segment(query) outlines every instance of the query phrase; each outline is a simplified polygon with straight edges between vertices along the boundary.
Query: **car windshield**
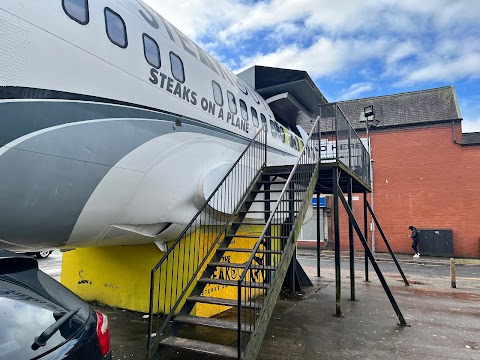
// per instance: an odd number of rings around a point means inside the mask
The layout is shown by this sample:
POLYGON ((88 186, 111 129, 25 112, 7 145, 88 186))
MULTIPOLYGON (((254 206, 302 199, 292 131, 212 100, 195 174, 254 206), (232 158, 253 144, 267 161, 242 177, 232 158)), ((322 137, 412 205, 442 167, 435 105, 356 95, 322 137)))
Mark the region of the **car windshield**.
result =
POLYGON ((35 268, 21 271, 6 273, 4 268, 0 273, 0 323, 2 327, 0 334, 0 359, 24 359, 37 357, 61 345, 76 334, 84 325, 90 313, 88 305, 67 289, 50 277, 35 268), (78 308, 78 311, 70 318, 46 341, 44 346, 37 347, 33 345, 36 337, 40 336, 45 330, 67 313, 78 308))

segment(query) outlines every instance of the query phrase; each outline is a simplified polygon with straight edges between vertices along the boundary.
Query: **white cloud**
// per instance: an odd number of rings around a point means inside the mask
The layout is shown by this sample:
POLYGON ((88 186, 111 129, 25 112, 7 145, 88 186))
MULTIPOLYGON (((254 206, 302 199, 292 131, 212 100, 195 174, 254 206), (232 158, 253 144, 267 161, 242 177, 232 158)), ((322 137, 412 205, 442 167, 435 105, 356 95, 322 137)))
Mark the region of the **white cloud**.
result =
POLYGON ((305 48, 301 48, 296 45, 288 46, 278 49, 276 52, 267 54, 257 54, 251 57, 244 58, 240 66, 236 71, 241 71, 253 65, 259 65, 275 67, 288 68, 307 71, 312 77, 316 78, 324 76, 331 76, 345 71, 351 66, 358 62, 366 62, 383 56, 382 54, 387 50, 389 45, 387 40, 379 39, 374 41, 349 39, 347 40, 332 40, 325 37, 320 37, 312 46, 305 48))
MULTIPOLYGON (((205 48, 227 66, 238 71, 256 64, 261 65, 306 70, 315 81, 329 81, 330 86, 328 91, 332 98, 356 97, 367 91, 369 83, 383 84, 382 89, 395 86, 403 91, 418 87, 436 86, 478 81, 480 77, 480 0, 453 1, 449 0, 361 0, 270 0, 256 1, 224 0, 213 3, 209 0, 144 0, 188 36, 205 48)), ((477 120, 465 120, 464 124, 477 124, 477 120)))
POLYGON ((462 132, 466 133, 469 132, 480 132, 480 117, 479 117, 475 119, 464 119, 462 122, 462 132))
POLYGON ((374 84, 370 82, 364 82, 360 83, 352 84, 348 89, 344 89, 341 93, 337 101, 355 99, 360 97, 360 95, 372 90, 374 88, 374 84))
POLYGON ((470 54, 466 54, 453 59, 436 59, 432 62, 424 64, 419 68, 411 71, 397 83, 398 86, 407 85, 412 85, 420 83, 424 83, 430 81, 443 81, 452 82, 459 79, 466 78, 476 79, 480 77, 480 53, 474 53, 470 54))

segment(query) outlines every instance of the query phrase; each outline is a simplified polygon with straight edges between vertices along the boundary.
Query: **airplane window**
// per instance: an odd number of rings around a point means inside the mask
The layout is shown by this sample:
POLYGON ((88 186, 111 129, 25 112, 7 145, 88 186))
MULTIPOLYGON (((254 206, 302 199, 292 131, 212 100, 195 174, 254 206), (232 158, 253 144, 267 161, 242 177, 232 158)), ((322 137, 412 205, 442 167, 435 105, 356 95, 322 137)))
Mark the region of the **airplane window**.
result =
POLYGON ((235 114, 237 113, 237 107, 235 98, 233 94, 229 91, 227 91, 228 100, 229 106, 230 111, 235 114))
POLYGON ((222 91, 220 85, 216 82, 212 80, 212 85, 213 89, 214 99, 217 105, 222 106, 223 106, 223 96, 222 91))
POLYGON ((246 103, 242 100, 240 98, 240 101, 241 115, 244 120, 248 120, 248 113, 246 103))
POLYGON ((265 117, 261 112, 260 116, 262 125, 265 125, 266 123, 266 119, 265 117))
POLYGON ((160 53, 158 45, 155 40, 148 35, 144 33, 143 36, 144 50, 144 54, 147 61, 150 65, 156 68, 160 68, 161 62, 160 57, 160 53))
POLYGON ((278 128, 278 130, 277 130, 279 134, 279 136, 283 143, 286 143, 286 138, 285 133, 283 129, 283 127, 282 127, 277 124, 276 124, 278 128))
POLYGON ((270 126, 272 135, 274 138, 278 137, 277 134, 275 125, 273 121, 274 120, 270 120, 270 126))
POLYGON ((65 13, 72 19, 85 26, 89 21, 88 0, 62 0, 62 3, 65 13))
POLYGON ((259 127, 259 123, 258 116, 257 112, 255 108, 251 107, 252 120, 255 127, 259 127))
POLYGON ((105 8, 105 14, 106 28, 107 34, 111 42, 118 46, 125 49, 128 45, 126 26, 123 20, 119 15, 109 8, 105 8))
POLYGON ((185 81, 184 65, 180 57, 171 51, 170 54, 171 69, 173 77, 178 81, 182 83, 185 81))

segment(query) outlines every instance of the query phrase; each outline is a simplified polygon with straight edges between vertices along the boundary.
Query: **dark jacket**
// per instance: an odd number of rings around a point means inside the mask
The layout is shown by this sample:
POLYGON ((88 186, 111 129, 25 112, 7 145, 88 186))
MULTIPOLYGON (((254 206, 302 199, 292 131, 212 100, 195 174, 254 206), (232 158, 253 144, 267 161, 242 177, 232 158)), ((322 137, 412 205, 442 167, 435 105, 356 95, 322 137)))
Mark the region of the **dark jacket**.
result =
POLYGON ((412 227, 412 233, 411 238, 416 242, 420 241, 419 240, 419 231, 416 229, 418 228, 412 227))

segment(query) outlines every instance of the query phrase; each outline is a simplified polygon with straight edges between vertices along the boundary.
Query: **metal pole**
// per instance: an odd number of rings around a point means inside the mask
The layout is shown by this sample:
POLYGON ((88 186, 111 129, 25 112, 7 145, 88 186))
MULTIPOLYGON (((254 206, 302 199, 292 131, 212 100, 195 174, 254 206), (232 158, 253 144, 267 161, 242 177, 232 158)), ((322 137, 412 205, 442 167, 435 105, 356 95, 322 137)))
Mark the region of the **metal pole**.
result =
POLYGON ((336 316, 342 316, 341 307, 341 281, 340 246, 339 216, 339 191, 338 180, 339 176, 338 172, 338 168, 335 167, 333 170, 333 178, 334 200, 334 223, 335 245, 335 269, 336 291, 336 316))
POLYGON ((317 219, 317 267, 317 277, 320 277, 320 258, 321 254, 320 247, 320 195, 317 191, 316 196, 317 205, 316 203, 317 219))
MULTIPOLYGON (((352 221, 349 216, 349 247, 350 269, 350 285, 351 295, 350 300, 355 302, 355 280, 354 249, 353 226, 352 221)), ((352 182, 352 178, 349 174, 348 191, 348 203, 351 209, 353 206, 352 189, 353 185, 352 182)))
POLYGON ((355 230, 367 253, 370 260, 383 287, 400 322, 400 325, 407 325, 407 324, 395 300, 377 263, 371 252, 359 227, 355 220, 352 212, 345 199, 342 196, 340 199, 348 215, 352 220, 355 230))
MULTIPOLYGON (((371 195, 370 193, 372 210, 373 212, 374 206, 374 187, 373 170, 373 166, 371 156, 371 148, 370 151, 370 169, 371 189, 371 195)), ((371 224, 372 228, 371 231, 371 235, 372 241, 371 239, 372 249, 372 253, 375 253, 376 251, 375 226, 373 220, 371 224)))
MULTIPOLYGON (((368 191, 364 190, 364 234, 365 240, 368 246, 368 219, 367 214, 368 216, 367 207, 368 202, 367 199, 367 192, 368 191)), ((365 250, 365 282, 369 282, 368 258, 367 253, 365 250)))
POLYGON ((373 210, 367 202, 367 206, 371 214, 372 218, 377 226, 378 229, 386 245, 388 250, 394 261, 403 279, 406 286, 409 286, 408 280, 406 278, 397 260, 395 255, 392 250, 387 239, 373 211, 373 210))

